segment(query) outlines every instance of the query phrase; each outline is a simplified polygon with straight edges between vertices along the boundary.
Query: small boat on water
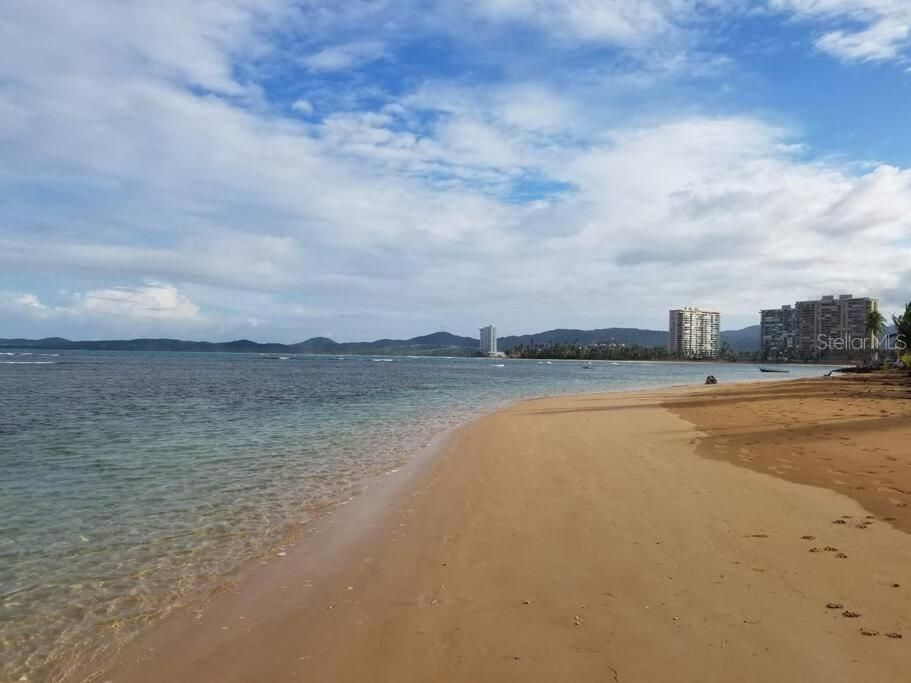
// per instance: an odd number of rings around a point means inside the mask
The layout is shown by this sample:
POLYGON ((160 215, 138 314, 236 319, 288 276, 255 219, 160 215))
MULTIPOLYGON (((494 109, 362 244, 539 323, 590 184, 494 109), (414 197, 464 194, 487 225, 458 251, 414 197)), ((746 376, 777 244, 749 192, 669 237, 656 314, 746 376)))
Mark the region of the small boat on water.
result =
POLYGON ((594 367, 592 363, 591 362, 587 362, 582 365, 583 369, 590 369, 594 367))
POLYGON ((790 371, 786 369, 770 368, 766 368, 760 367, 759 370, 764 373, 789 373, 790 371))

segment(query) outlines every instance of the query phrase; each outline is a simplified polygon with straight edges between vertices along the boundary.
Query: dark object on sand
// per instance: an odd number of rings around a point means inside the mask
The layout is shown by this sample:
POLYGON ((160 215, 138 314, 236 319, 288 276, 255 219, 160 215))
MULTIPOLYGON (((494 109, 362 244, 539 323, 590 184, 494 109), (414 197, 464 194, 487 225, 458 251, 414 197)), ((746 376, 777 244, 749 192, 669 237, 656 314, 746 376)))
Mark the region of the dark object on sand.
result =
POLYGON ((790 371, 786 369, 766 368, 760 367, 759 370, 764 373, 789 373, 790 371))
POLYGON ((707 385, 713 385, 718 383, 717 379, 712 375, 708 375, 705 381, 706 386, 707 385))

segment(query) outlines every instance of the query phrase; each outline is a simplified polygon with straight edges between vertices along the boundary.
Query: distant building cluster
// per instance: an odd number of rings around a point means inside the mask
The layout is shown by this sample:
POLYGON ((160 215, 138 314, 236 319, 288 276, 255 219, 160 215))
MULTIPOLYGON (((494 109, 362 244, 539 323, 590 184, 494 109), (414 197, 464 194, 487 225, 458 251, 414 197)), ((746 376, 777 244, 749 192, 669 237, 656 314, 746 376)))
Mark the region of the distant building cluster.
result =
POLYGON ((480 329, 480 352, 485 355, 492 356, 497 356, 497 340, 496 329, 494 325, 489 325, 480 329))
POLYGON ((762 309, 760 323, 761 349, 763 358, 770 360, 816 360, 846 358, 868 349, 867 317, 870 312, 878 310, 878 299, 845 294, 840 296, 828 295, 818 300, 802 301, 776 309, 762 309))
POLYGON ((692 307, 686 307, 669 311, 669 323, 668 350, 671 355, 689 359, 710 359, 717 358, 720 354, 720 312, 705 311, 692 307))

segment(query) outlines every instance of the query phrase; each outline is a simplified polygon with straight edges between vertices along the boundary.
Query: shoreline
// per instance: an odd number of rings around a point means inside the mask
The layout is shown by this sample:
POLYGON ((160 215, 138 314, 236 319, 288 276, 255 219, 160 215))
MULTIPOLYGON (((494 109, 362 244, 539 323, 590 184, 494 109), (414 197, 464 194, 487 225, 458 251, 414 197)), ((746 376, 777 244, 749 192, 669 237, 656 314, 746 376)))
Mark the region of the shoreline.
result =
MULTIPOLYGON (((491 425, 503 425, 529 410, 539 411, 553 405, 572 405, 574 420, 565 423, 562 438, 553 434, 555 451, 576 440, 581 419, 589 431, 605 428, 598 421, 611 420, 613 430, 624 429, 624 423, 638 418, 640 426, 657 422, 675 426, 672 450, 692 464, 699 462, 729 468, 696 453, 696 443, 709 439, 666 407, 664 402, 702 395, 718 397, 717 387, 702 388, 686 385, 681 387, 527 400, 488 413, 445 434, 444 442, 415 469, 411 460, 390 482, 397 492, 387 497, 379 509, 368 510, 370 491, 326 515, 322 529, 313 528, 306 533, 337 549, 336 564, 329 572, 330 559, 322 553, 307 554, 307 542, 287 550, 287 555, 253 571, 224 594, 207 604, 199 613, 168 617, 149 634, 127 645, 108 680, 155 680, 163 675, 170 680, 244 680, 244 672, 258 671, 262 681, 334 671, 339 680, 397 680, 362 676, 338 659, 339 649, 362 653, 368 662, 379 656, 384 667, 397 665, 373 650, 385 629, 358 636, 350 649, 328 641, 312 622, 332 623, 351 610, 364 613, 348 626, 358 633, 358 624, 381 622, 395 631, 399 618, 387 624, 389 611, 397 609, 385 603, 360 608, 361 600, 377 599, 370 587, 393 583, 391 592, 408 593, 411 587, 396 582, 387 567, 411 552, 411 560, 421 560, 432 546, 469 523, 472 511, 454 503, 470 494, 470 486, 489 486, 494 496, 510 486, 507 480, 489 484, 476 481, 489 465, 465 447, 471 442, 498 440, 505 445, 522 438, 521 433, 503 434, 491 425), (423 542, 416 546, 402 530, 415 526, 416 508, 431 521, 423 542), (290 656, 291 637, 324 653, 290 656), (252 640, 260 643, 244 655, 236 650, 252 640), (464 480, 461 488, 447 482, 454 473, 464 480), (358 532, 345 540, 339 530, 345 526, 358 532), (593 410, 589 404, 612 408, 623 420, 607 411, 593 410), (435 505, 428 505, 426 493, 439 492, 435 505), (263 648, 270 653, 265 662, 253 654, 263 648), (451 508, 440 520, 439 505, 451 508), (227 652, 233 653, 229 667, 223 660, 227 652), (469 459, 474 459, 474 469, 466 471, 469 459)), ((435 589, 423 597, 412 595, 406 602, 424 611, 446 603, 443 589, 435 589)), ((670 447, 660 434, 637 434, 634 429, 623 438, 640 447, 670 447)), ((453 574, 442 565, 424 565, 422 572, 412 575, 413 583, 426 582, 436 573, 453 574)), ((775 385, 794 385, 793 379, 732 384, 732 391, 775 385)), ((474 586, 483 592, 486 583, 508 589, 510 582, 480 576, 474 586)), ((884 534, 903 534, 883 524, 866 531, 867 539, 884 534)), ((511 674, 488 662, 484 669, 473 672, 483 676, 490 665, 508 679, 511 674)), ((762 477, 789 487, 798 486, 766 474, 762 477)), ((495 514, 509 516, 512 508, 499 505, 495 514)), ((821 488, 811 498, 835 496, 821 488)), ((758 476, 745 469, 731 468, 740 475, 758 476)), ((544 411, 540 420, 562 419, 544 411)), ((846 502, 836 495, 834 505, 843 509, 846 502)), ((406 643, 395 639, 391 651, 406 643)), ((526 534, 521 525, 513 533, 526 534)), ((512 549, 519 557, 526 551, 512 549)), ((454 675, 454 679, 475 680, 454 675)))
MULTIPOLYGON (((379 513, 407 493, 404 489, 418 479, 458 434, 485 417, 531 402, 555 399, 582 399, 600 396, 624 396, 651 395, 657 392, 683 393, 702 390, 704 384, 682 383, 635 389, 603 390, 576 394, 544 395, 509 400, 487 408, 434 435, 430 442, 414 451, 390 470, 379 471, 349 493, 347 498, 307 511, 313 517, 303 522, 287 524, 283 534, 273 540, 269 551, 249 558, 231 573, 220 577, 183 603, 172 606, 136 632, 130 633, 125 641, 98 659, 88 658, 90 665, 80 664, 73 669, 77 680, 95 680, 131 646, 155 633, 162 623, 177 619, 187 620, 182 614, 198 614, 208 608, 214 600, 244 584, 275 559, 289 557, 289 549, 300 546, 319 558, 312 566, 309 558, 307 564, 312 575, 324 575, 341 561, 336 546, 348 546, 366 533, 363 529, 342 528, 344 542, 337 542, 330 527, 350 527, 357 524, 355 520, 371 513, 379 513)), ((744 385, 794 381, 799 378, 732 380, 727 385, 744 385)), ((72 672, 63 674, 63 680, 69 680, 72 672)), ((651 363, 651 361, 622 361, 632 363, 651 363)), ((579 361, 561 360, 567 363, 579 361)))
MULTIPOLYGON (((462 429, 470 428, 477 420, 526 402, 556 398, 550 395, 543 394, 529 398, 510 399, 484 409, 433 435, 427 444, 413 451, 389 470, 380 470, 348 492, 345 498, 307 511, 312 517, 304 522, 288 523, 280 534, 270 538, 268 549, 245 560, 231 572, 209 579, 176 602, 170 602, 152 616, 132 626, 124 633, 118 633, 121 624, 112 624, 110 634, 104 631, 99 634, 99 641, 105 645, 97 651, 85 650, 87 654, 76 662, 63 660, 52 671, 55 680, 94 680, 136 642, 144 642, 165 623, 186 618, 180 615, 196 614, 209 608, 213 601, 243 585, 273 562, 286 559, 298 545, 308 549, 315 557, 324 558, 327 566, 337 562, 332 559, 333 550, 330 529, 346 526, 347 509, 376 511, 380 506, 389 504, 389 496, 383 491, 403 487, 402 479, 412 479, 432 463, 447 442, 462 429)), ((699 390, 702 384, 681 383, 636 389, 605 389, 577 394, 561 395, 565 397, 580 397, 649 394, 655 392, 699 390)), ((791 378, 732 380, 731 385, 791 380, 791 378)), ((311 574, 322 574, 319 567, 307 564, 311 574)))

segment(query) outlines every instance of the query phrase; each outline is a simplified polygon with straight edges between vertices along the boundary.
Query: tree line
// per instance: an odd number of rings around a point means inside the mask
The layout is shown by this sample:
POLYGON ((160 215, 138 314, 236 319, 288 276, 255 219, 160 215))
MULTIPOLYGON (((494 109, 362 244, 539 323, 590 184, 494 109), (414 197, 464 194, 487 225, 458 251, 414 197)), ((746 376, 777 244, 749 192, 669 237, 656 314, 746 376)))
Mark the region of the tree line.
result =
MULTIPOLYGON (((510 348, 505 354, 511 358, 547 360, 580 360, 584 361, 605 360, 638 360, 642 361, 671 360, 685 360, 679 356, 669 353, 666 347, 655 347, 632 344, 581 344, 577 342, 555 342, 541 345, 533 344, 524 344, 510 348)), ((723 342, 719 359, 730 361, 757 361, 759 356, 758 352, 736 352, 723 342)))

